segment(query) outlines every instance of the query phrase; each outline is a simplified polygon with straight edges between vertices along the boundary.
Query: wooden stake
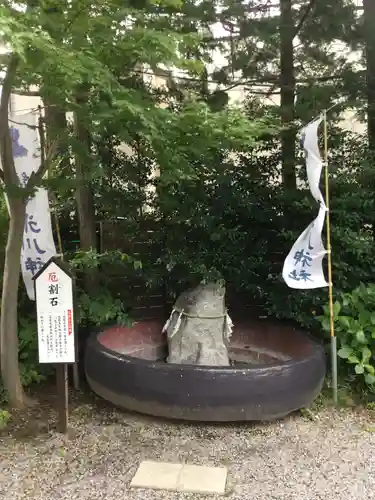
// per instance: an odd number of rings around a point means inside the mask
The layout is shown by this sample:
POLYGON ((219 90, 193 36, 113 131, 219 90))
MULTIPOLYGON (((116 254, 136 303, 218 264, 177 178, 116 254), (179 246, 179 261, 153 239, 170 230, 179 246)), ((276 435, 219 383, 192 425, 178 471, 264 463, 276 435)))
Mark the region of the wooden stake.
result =
POLYGON ((332 382, 333 400, 336 405, 338 401, 338 388, 337 365, 337 340, 335 335, 334 324, 333 292, 332 273, 332 258, 331 235, 330 206, 329 193, 329 182, 328 159, 328 143, 327 120, 327 111, 324 111, 324 150, 325 172, 325 193, 327 212, 326 217, 327 247, 328 267, 329 299, 330 321, 331 353, 332 382))
POLYGON ((61 433, 66 434, 68 429, 68 370, 68 365, 64 363, 56 365, 56 381, 57 399, 58 421, 58 426, 57 430, 61 433))

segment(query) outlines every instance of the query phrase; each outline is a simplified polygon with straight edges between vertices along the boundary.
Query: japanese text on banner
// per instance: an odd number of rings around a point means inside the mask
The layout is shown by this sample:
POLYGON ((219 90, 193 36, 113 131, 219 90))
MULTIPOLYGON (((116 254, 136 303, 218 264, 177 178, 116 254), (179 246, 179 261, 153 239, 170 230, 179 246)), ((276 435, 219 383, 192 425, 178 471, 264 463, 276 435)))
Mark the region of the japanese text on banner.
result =
POLYGON ((328 286, 323 271, 323 260, 326 253, 321 237, 327 209, 321 192, 319 187, 320 179, 323 163, 320 155, 318 141, 318 128, 322 120, 322 116, 311 122, 301 130, 301 144, 304 149, 306 156, 306 166, 308 183, 311 193, 314 198, 320 205, 318 216, 303 232, 296 241, 284 262, 282 275, 285 282, 289 287, 297 289, 312 289, 328 286))
MULTIPOLYGON (((24 231, 21 255, 21 264, 22 274, 29 299, 35 300, 33 277, 51 257, 56 256, 56 249, 54 244, 47 189, 38 188, 35 193, 27 202, 24 231)), ((25 187, 32 172, 36 171, 40 167, 41 157, 39 147, 39 139, 37 129, 37 116, 34 112, 22 115, 11 116, 11 122, 18 122, 10 128, 15 166, 21 185, 25 187)))
POLYGON ((289 287, 297 289, 310 289, 328 286, 324 276, 322 262, 326 253, 321 236, 326 210, 325 206, 321 205, 317 218, 307 227, 294 244, 284 263, 283 272, 283 279, 289 287))

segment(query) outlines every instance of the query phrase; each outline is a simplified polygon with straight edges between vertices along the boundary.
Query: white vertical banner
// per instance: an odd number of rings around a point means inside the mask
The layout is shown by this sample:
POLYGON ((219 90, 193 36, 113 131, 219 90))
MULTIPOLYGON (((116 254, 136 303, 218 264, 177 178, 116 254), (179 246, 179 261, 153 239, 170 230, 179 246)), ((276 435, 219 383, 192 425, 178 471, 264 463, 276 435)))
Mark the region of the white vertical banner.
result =
MULTIPOLYGON (((21 270, 28 296, 31 300, 35 300, 33 277, 51 257, 57 255, 53 236, 48 194, 46 188, 37 188, 34 195, 27 201, 23 241, 21 255, 21 270)), ((21 115, 17 114, 10 114, 10 130, 12 141, 15 168, 21 184, 25 186, 31 174, 39 168, 41 163, 41 157, 37 125, 38 121, 38 115, 34 112, 21 115)))
POLYGON ((315 220, 311 223, 299 237, 293 246, 284 263, 282 276, 287 285, 291 288, 300 289, 311 289, 329 286, 324 276, 322 262, 327 252, 324 247, 321 236, 326 214, 326 207, 322 204, 319 209, 319 213, 315 220))
POLYGON ((310 123, 301 130, 301 145, 305 151, 306 159, 306 168, 309 187, 312 195, 317 202, 325 204, 323 196, 319 188, 319 185, 321 174, 323 164, 319 150, 318 139, 318 128, 324 117, 319 117, 319 118, 310 123))
POLYGON ((307 176, 309 186, 311 194, 320 206, 318 215, 314 221, 309 225, 296 241, 284 262, 282 275, 285 282, 290 288, 301 289, 312 289, 328 286, 323 270, 323 259, 327 252, 324 247, 321 235, 322 235, 323 227, 327 210, 322 193, 319 188, 321 174, 323 163, 319 150, 318 137, 318 128, 323 119, 322 115, 319 118, 311 122, 301 130, 301 145, 305 151, 307 176))

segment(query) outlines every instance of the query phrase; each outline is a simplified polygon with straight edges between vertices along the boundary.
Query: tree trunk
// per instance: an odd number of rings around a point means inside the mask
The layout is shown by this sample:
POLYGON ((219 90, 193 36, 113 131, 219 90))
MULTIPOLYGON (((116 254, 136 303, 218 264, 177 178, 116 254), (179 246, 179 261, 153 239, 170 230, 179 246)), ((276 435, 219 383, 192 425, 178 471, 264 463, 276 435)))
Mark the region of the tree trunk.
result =
MULTIPOLYGON (((23 408, 25 404, 25 396, 21 382, 18 355, 18 293, 21 265, 20 261, 26 209, 25 199, 9 197, 9 205, 10 219, 5 257, 2 290, 0 328, 0 361, 1 377, 11 406, 17 408, 23 408)), ((12 54, 4 77, 0 102, 0 148, 2 168, 0 177, 5 187, 19 186, 19 180, 15 168, 13 157, 12 144, 9 129, 9 120, 8 113, 10 97, 19 62, 18 54, 12 54)))
MULTIPOLYGON (((56 153, 57 156, 66 156, 67 146, 67 142, 60 132, 67 134, 66 103, 64 98, 62 98, 50 82, 48 83, 42 82, 40 89, 40 94, 43 100, 44 106, 46 129, 46 140, 47 150, 49 150, 52 144, 57 142, 56 153)), ((56 5, 50 6, 47 1, 43 7, 45 17, 49 21, 42 27, 48 32, 51 37, 59 43, 62 43, 65 31, 60 28, 65 19, 65 13, 68 6, 67 0, 60 0, 54 4, 56 5)), ((62 166, 70 166, 68 161, 62 166)))
POLYGON ((368 140, 371 151, 375 154, 375 0, 363 0, 364 16, 365 47, 366 57, 366 88, 368 113, 367 117, 368 131, 368 140))
POLYGON ((293 124, 294 116, 295 83, 294 68, 294 51, 293 46, 294 30, 294 26, 291 0, 280 0, 280 100, 282 124, 285 129, 282 133, 281 139, 282 143, 282 176, 283 186, 285 190, 291 189, 295 190, 297 185, 296 181, 295 164, 295 151, 296 131, 293 124))
MULTIPOLYGON (((91 171, 90 134, 88 128, 80 118, 77 112, 74 115, 74 128, 75 136, 82 149, 82 152, 76 152, 75 157, 77 188, 76 192, 77 212, 79 225, 80 245, 81 249, 86 251, 97 248, 94 201, 90 178, 91 171)), ((86 105, 88 100, 86 86, 82 86, 77 93, 76 100, 78 105, 82 107, 86 105)))
MULTIPOLYGON (((85 251, 93 250, 97 250, 97 241, 95 219, 95 210, 93 193, 91 185, 92 161, 90 149, 91 143, 91 138, 89 129, 76 111, 74 114, 74 130, 75 136, 83 151, 76 152, 75 157, 77 187, 76 192, 77 213, 79 226, 80 248, 85 251)), ((84 274, 84 287, 87 293, 95 294, 99 287, 97 269, 93 268, 84 274)), ((81 106, 81 110, 87 103, 87 86, 83 85, 79 90, 76 97, 76 102, 81 106)))
MULTIPOLYGON (((79 153, 75 155, 76 172, 77 186, 76 193, 77 213, 79 225, 80 246, 82 250, 96 249, 97 245, 94 205, 92 189, 90 184, 89 175, 90 170, 87 159, 83 158, 79 153)), ((74 120, 76 137, 87 152, 89 149, 89 145, 88 141, 89 137, 86 129, 79 121, 76 114, 74 120)))
POLYGON ((63 156, 66 152, 67 143, 62 137, 62 133, 67 134, 67 126, 66 111, 58 106, 53 100, 48 97, 43 97, 43 101, 45 108, 46 137, 47 143, 47 150, 50 149, 52 144, 57 141, 56 154, 58 156, 63 156))
POLYGON ((26 206, 25 202, 19 199, 13 199, 9 198, 10 212, 10 222, 6 249, 2 291, 1 314, 1 333, 0 337, 1 353, 1 373, 4 386, 7 393, 10 406, 19 409, 25 407, 25 397, 20 378, 18 355, 18 317, 17 313, 18 305, 18 294, 20 274, 20 257, 22 244, 24 225, 26 206))

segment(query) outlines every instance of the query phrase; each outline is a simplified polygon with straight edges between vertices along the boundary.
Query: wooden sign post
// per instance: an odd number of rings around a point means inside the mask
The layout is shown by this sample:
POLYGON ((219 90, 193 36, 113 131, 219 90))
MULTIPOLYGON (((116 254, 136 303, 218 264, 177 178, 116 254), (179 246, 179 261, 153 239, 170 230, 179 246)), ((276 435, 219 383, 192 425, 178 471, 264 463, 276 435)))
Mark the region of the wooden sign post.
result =
POLYGON ((57 258, 51 258, 34 277, 35 292, 37 312, 38 340, 39 363, 56 364, 56 383, 58 407, 58 431, 66 434, 68 426, 68 375, 67 364, 76 363, 75 335, 74 300, 74 277, 65 264, 57 258))

